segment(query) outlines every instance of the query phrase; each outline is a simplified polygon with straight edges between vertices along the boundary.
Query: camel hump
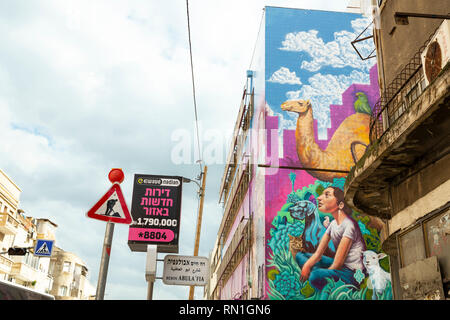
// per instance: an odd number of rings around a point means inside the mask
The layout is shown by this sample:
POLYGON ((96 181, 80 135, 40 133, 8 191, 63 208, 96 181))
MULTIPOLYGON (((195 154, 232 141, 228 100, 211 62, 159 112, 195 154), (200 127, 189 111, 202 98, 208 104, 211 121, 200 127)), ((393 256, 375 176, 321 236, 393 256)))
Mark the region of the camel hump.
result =
POLYGON ((357 141, 368 146, 369 140, 370 116, 366 114, 361 113, 357 113, 351 115, 344 120, 336 130, 332 137, 330 141, 327 149, 328 151, 340 149, 345 148, 350 152, 350 145, 355 141, 357 141))

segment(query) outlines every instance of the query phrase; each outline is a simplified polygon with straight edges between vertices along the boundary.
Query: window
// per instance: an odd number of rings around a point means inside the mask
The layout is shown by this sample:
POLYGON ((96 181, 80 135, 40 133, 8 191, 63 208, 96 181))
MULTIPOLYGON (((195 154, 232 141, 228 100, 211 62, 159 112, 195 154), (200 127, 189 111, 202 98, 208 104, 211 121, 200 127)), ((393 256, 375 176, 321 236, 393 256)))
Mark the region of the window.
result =
POLYGON ((51 260, 49 266, 48 274, 49 273, 51 275, 53 275, 55 267, 55 261, 53 260, 51 260))
POLYGON ((405 267, 410 264, 415 262, 426 258, 426 254, 425 249, 422 228, 419 226, 399 236, 399 241, 401 257, 401 266, 405 267))
POLYGON ((442 213, 432 218, 424 223, 425 227, 426 237, 429 256, 437 256, 442 274, 444 278, 450 279, 450 210, 447 210, 442 213))
POLYGON ((450 281, 450 211, 447 206, 445 209, 426 217, 421 220, 411 229, 399 235, 398 240, 401 265, 402 268, 410 264, 433 256, 437 256, 443 278, 450 281))
POLYGON ((61 286, 59 290, 59 296, 66 296, 67 294, 67 286, 61 286))
POLYGON ((64 261, 63 266, 63 272, 70 272, 71 263, 68 261, 64 261))
POLYGON ((35 256, 31 253, 27 252, 25 256, 24 255, 24 260, 23 260, 25 264, 35 269, 38 269, 39 267, 39 257, 35 256))

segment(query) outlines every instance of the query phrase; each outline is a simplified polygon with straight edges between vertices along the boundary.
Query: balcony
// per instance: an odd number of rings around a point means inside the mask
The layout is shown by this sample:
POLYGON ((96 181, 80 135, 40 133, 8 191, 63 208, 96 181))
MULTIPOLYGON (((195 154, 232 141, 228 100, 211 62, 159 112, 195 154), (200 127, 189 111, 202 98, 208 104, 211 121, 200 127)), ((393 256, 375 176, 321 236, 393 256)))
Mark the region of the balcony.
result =
POLYGON ((234 233, 230 244, 224 254, 222 261, 218 264, 216 276, 212 284, 211 291, 214 293, 216 290, 217 285, 222 285, 226 283, 229 278, 232 274, 234 270, 251 247, 252 243, 252 219, 243 219, 234 233))
POLYGON ((230 196, 232 196, 232 192, 230 193, 232 186, 236 184, 236 177, 235 177, 237 168, 241 162, 243 155, 245 144, 248 134, 254 111, 254 93, 250 93, 250 99, 247 99, 247 95, 249 95, 245 89, 244 90, 238 115, 235 125, 229 152, 227 158, 223 176, 221 181, 219 193, 219 203, 222 199, 225 204, 230 196))
POLYGON ((13 261, 2 255, 0 255, 0 273, 10 274, 13 263, 13 261))
POLYGON ((20 223, 14 216, 7 212, 2 212, 4 213, 0 213, 0 232, 10 235, 15 235, 17 232, 18 227, 20 223))
MULTIPOLYGON (((419 198, 446 181, 446 173, 448 169, 443 165, 450 152, 450 138, 449 134, 450 122, 449 112, 450 104, 450 62, 445 66, 436 77, 425 87, 422 65, 419 57, 424 48, 423 46, 389 87, 374 108, 375 115, 372 119, 370 135, 371 142, 364 155, 351 170, 347 178, 345 188, 345 198, 348 204, 357 210, 384 219, 390 220, 399 212, 419 198), (419 176, 425 171, 442 172, 441 176, 437 175, 433 180, 425 181, 419 176), (399 191, 405 189, 409 191, 400 195, 399 191)), ((405 223, 399 221, 394 227, 391 222, 382 242, 405 223)), ((393 249, 397 244, 385 242, 382 247, 388 252, 391 245, 393 249)))
POLYGON ((31 282, 36 280, 38 276, 37 271, 37 270, 32 267, 24 262, 25 261, 20 261, 18 262, 14 262, 11 269, 11 275, 15 278, 20 280, 24 282, 31 282))

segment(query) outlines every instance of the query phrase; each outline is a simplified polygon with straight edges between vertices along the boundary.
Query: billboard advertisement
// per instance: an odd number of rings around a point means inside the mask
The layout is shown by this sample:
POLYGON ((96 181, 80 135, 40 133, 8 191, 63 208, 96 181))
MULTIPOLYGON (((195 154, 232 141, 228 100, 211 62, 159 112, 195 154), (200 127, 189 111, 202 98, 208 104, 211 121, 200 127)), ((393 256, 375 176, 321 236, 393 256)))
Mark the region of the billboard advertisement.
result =
MULTIPOLYGON (((362 60, 350 44, 371 24, 370 20, 358 14, 335 12, 266 7, 265 67, 266 79, 265 89, 267 107, 270 111, 266 117, 266 129, 276 133, 277 139, 267 139, 267 149, 271 150, 266 171, 265 192, 265 295, 266 299, 325 300, 353 300, 392 299, 391 281, 387 255, 381 251, 380 234, 384 222, 351 209, 345 201, 343 192, 346 177, 349 171, 363 155, 369 144, 369 124, 373 106, 379 98, 379 93, 376 59, 362 60)), ((373 50, 373 40, 360 44, 359 50, 369 52, 373 50)))
POLYGON ((128 245, 132 251, 146 252, 148 245, 158 245, 158 252, 178 253, 178 246, 180 222, 182 187, 182 177, 154 175, 136 174, 134 176, 131 214, 133 221, 130 225, 129 230, 128 245))

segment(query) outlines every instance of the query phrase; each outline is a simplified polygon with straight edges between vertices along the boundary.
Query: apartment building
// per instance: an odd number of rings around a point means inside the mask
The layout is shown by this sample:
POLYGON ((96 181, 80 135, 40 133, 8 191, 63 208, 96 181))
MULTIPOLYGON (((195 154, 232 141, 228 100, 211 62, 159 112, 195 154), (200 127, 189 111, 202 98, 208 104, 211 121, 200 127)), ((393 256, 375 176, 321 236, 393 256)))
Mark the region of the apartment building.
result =
POLYGON ((383 250, 389 254, 394 295, 395 299, 448 299, 450 278, 450 213, 449 209, 450 177, 450 69, 450 5, 448 1, 402 0, 383 0, 378 3, 378 26, 374 33, 376 46, 380 92, 381 97, 375 106, 370 125, 370 144, 362 158, 351 171, 346 181, 345 198, 352 207, 373 217, 378 217, 384 221, 381 241, 383 250))
POLYGON ((50 271, 53 277, 53 286, 50 292, 50 294, 54 295, 56 300, 72 300, 76 299, 85 300, 95 299, 95 288, 90 283, 88 279, 88 269, 86 265, 76 254, 62 250, 61 248, 55 247, 51 258, 50 271))
POLYGON ((40 292, 48 293, 52 284, 51 276, 48 275, 48 262, 44 259, 39 258, 28 252, 23 256, 10 256, 7 252, 10 247, 32 248, 37 236, 37 229, 38 221, 31 217, 27 217, 22 209, 19 208, 19 204, 21 189, 4 172, 0 170, 0 245, 2 254, 0 254, 0 279, 10 281, 28 287, 40 292))
POLYGON ((95 294, 95 290, 88 280, 87 265, 73 253, 66 252, 59 248, 53 248, 52 257, 38 257, 32 253, 37 239, 56 240, 55 236, 57 225, 49 219, 28 217, 19 205, 21 190, 1 169, 0 172, 0 279, 12 282, 39 292, 54 295, 56 299, 91 299, 95 294), (28 252, 24 255, 9 255, 7 250, 14 247, 29 248, 28 252))
POLYGON ((363 154, 369 143, 370 119, 379 96, 377 60, 372 53, 376 50, 372 39, 373 20, 358 13, 307 10, 273 7, 265 7, 264 15, 251 64, 248 72, 220 187, 220 197, 224 210, 216 241, 210 257, 211 265, 211 279, 204 292, 207 299, 227 299, 315 300, 344 299, 364 300, 377 299, 392 299, 389 258, 382 251, 380 239, 384 223, 381 219, 350 208, 344 199, 344 185, 347 175, 363 154), (335 259, 336 251, 343 242, 336 235, 321 256, 320 263, 314 266, 306 280, 300 278, 306 262, 317 249, 328 227, 335 233, 342 220, 351 240, 349 254, 342 259, 335 259), (374 268, 382 278, 378 279, 370 272, 374 268), (333 207, 327 207, 323 204, 329 200, 333 207), (337 270, 327 271, 330 266, 337 270), (355 41, 365 38, 370 41, 355 41))

